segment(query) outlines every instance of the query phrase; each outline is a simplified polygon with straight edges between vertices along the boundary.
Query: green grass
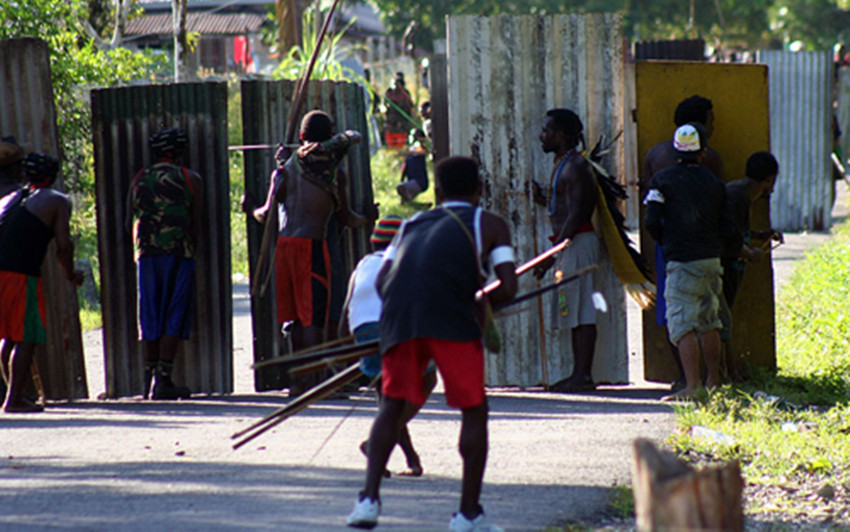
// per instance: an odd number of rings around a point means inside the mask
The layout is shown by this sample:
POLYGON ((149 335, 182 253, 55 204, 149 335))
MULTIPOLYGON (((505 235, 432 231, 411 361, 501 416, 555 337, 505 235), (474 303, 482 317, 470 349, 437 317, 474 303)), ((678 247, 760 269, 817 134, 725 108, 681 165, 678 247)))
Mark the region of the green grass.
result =
POLYGON ((614 484, 610 491, 610 497, 609 506, 614 517, 623 518, 631 518, 635 516, 635 510, 633 488, 629 485, 624 485, 614 484))
POLYGON ((93 330, 102 327, 102 315, 100 305, 91 305, 83 299, 80 299, 80 313, 79 313, 81 328, 83 332, 93 330))
MULTIPOLYGON (((762 372, 741 387, 723 386, 696 404, 677 407, 677 430, 669 442, 679 452, 700 455, 711 460, 740 459, 745 478, 749 483, 776 485, 828 482, 838 485, 850 483, 850 320, 850 224, 834 228, 835 236, 826 244, 806 257, 797 267, 778 295, 776 308, 777 374, 762 372), (691 426, 709 427, 734 439, 731 443, 691 437, 691 426), (779 399, 756 398, 759 391, 779 399)), ((794 513, 794 503, 786 501, 770 501, 769 506, 794 513)), ((755 506, 748 511, 766 510, 755 506)))
POLYGON ((378 203, 381 216, 392 214, 398 215, 406 218, 418 211, 426 208, 427 203, 432 205, 435 203, 433 185, 434 180, 433 165, 429 160, 428 166, 429 178, 429 187, 416 198, 414 202, 402 203, 395 187, 401 182, 401 168, 405 157, 401 152, 388 149, 380 149, 371 159, 371 165, 373 188, 376 203, 378 203))
POLYGON ((244 193, 243 162, 243 153, 239 151, 230 152, 230 167, 229 171, 230 185, 230 219, 232 276, 241 275, 247 277, 249 272, 249 257, 246 230, 246 216, 241 207, 241 200, 244 193))

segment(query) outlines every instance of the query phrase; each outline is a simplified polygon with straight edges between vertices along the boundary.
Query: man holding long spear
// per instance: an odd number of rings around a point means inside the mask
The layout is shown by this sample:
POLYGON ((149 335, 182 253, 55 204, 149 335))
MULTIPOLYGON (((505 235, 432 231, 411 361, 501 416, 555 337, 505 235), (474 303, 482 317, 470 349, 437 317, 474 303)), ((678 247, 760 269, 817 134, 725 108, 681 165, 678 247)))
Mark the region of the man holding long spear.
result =
MULTIPOLYGON (((569 240, 570 244, 558 260, 558 271, 571 271, 598 263, 600 243, 591 220, 597 204, 598 188, 589 163, 578 150, 583 140, 583 126, 578 116, 569 109, 553 109, 547 112, 540 137, 543 151, 554 155, 554 167, 546 194, 537 186, 535 196, 539 202, 545 201, 553 232, 551 239, 554 245, 569 240)), ((579 392, 595 389, 591 374, 596 338, 596 310, 592 297, 594 291, 593 277, 588 275, 581 278, 571 289, 561 288, 558 292, 556 312, 561 325, 571 329, 574 366, 572 375, 553 384, 551 390, 563 392, 579 392)), ((557 260, 553 257, 544 262, 535 269, 535 275, 540 279, 557 260)))
POLYGON ((450 522, 450 530, 499 530, 488 522, 479 503, 487 454, 487 404, 484 388, 484 368, 480 304, 475 297, 490 270, 502 283, 487 294, 493 305, 512 299, 518 289, 509 227, 503 219, 476 206, 482 189, 477 163, 468 157, 450 157, 437 164, 435 194, 441 206, 408 219, 386 252, 377 284, 383 301, 380 330, 384 400, 370 434, 366 483, 347 522, 351 527, 370 528, 376 527, 380 510, 379 488, 390 452, 396 441, 406 402, 424 404, 422 377, 430 360, 434 360, 444 383, 447 403, 462 410, 460 452, 464 463, 460 508, 450 522))

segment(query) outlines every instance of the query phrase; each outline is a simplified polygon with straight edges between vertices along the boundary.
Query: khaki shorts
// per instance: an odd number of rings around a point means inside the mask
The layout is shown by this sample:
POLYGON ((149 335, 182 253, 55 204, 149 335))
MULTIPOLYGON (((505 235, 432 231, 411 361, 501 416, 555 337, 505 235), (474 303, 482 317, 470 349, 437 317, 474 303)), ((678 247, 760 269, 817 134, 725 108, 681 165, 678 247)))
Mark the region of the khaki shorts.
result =
POLYGON ((693 331, 700 333, 721 329, 722 325, 719 314, 720 300, 723 296, 722 289, 722 268, 719 258, 712 258, 686 262, 667 261, 666 274, 665 298, 667 307, 666 315, 668 334, 671 342, 677 344, 687 334, 693 331))

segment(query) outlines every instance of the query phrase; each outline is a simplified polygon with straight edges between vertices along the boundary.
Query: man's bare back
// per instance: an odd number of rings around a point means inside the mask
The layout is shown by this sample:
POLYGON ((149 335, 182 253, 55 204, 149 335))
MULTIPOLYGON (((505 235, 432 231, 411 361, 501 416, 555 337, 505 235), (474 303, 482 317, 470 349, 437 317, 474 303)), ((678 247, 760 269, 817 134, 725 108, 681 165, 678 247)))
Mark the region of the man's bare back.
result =
MULTIPOLYGON (((346 173, 337 167, 334 171, 335 177, 331 186, 335 193, 301 174, 299 170, 300 162, 296 161, 297 153, 275 171, 270 183, 269 194, 265 204, 253 212, 255 218, 262 222, 275 202, 284 205, 285 219, 281 225, 280 236, 324 240, 327 236, 327 228, 331 215, 338 211, 344 218, 343 223, 353 227, 363 225, 367 219, 349 210, 346 198, 348 183, 346 173)), ((349 138, 349 147, 357 144, 362 140, 358 131, 346 131, 344 135, 349 138)))
POLYGON ((67 195, 51 188, 40 188, 33 192, 26 202, 26 209, 38 218, 47 226, 53 230, 56 244, 57 257, 64 270, 68 279, 78 285, 82 283, 82 272, 74 269, 73 254, 73 243, 70 233, 70 219, 73 205, 67 195))
POLYGON ((280 232, 281 236, 295 237, 322 240, 326 239, 328 222, 336 207, 331 194, 305 179, 281 168, 276 179, 279 183, 275 200, 285 205, 285 222, 280 232))

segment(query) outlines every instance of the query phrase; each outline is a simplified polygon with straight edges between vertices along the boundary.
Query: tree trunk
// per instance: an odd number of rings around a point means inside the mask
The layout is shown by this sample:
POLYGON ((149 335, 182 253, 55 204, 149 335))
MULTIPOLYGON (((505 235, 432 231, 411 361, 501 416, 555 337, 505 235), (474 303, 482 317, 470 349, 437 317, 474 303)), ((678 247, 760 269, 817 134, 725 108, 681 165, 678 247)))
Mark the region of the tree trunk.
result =
POLYGON ((278 24, 278 44, 279 60, 282 60, 292 47, 297 46, 301 44, 301 34, 300 30, 302 9, 299 0, 276 0, 276 20, 278 24))
POLYGON ((186 65, 188 52, 187 25, 187 0, 172 0, 172 12, 174 39, 174 78, 175 82, 185 81, 187 77, 186 65))
POLYGON ((718 466, 695 470, 677 459, 672 453, 658 450, 648 439, 637 439, 635 443, 636 460, 634 465, 633 480, 637 528, 641 531, 672 530, 712 530, 743 531, 742 489, 743 483, 738 462, 734 461, 718 466))
POLYGON ((131 6, 131 0, 114 0, 115 14, 115 25, 110 45, 113 49, 121 45, 124 35, 128 17, 131 6))

